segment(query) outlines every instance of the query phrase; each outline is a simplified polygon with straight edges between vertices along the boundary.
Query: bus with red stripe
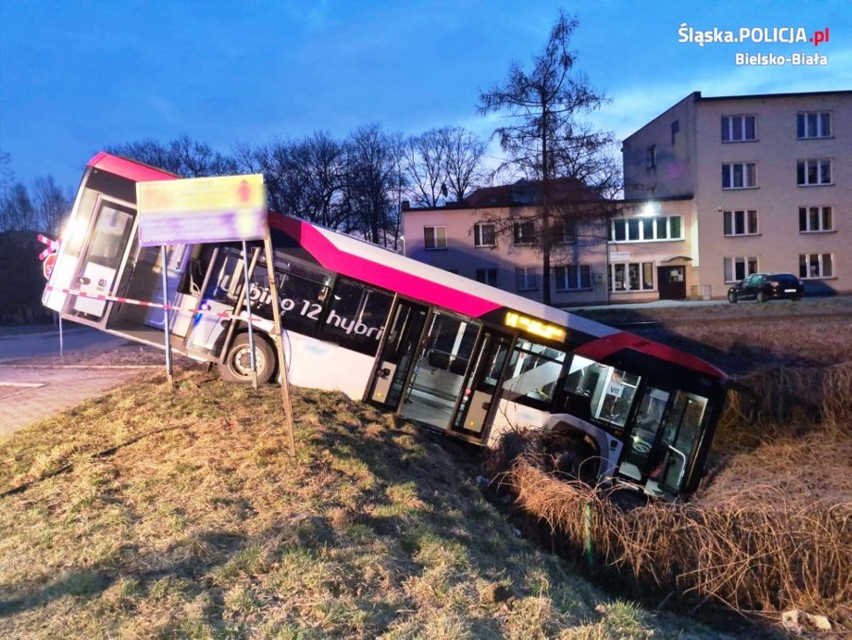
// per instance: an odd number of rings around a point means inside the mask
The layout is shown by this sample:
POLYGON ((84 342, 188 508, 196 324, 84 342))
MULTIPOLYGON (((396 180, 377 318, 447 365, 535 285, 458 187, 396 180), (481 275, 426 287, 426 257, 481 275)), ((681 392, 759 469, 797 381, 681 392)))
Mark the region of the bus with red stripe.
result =
MULTIPOLYGON (((341 391, 357 400, 373 403, 425 427, 478 445, 493 446, 507 430, 544 429, 557 433, 595 479, 628 483, 651 494, 672 498, 696 490, 725 398, 727 376, 711 364, 676 349, 424 264, 353 237, 292 217, 270 212, 269 221, 289 383, 295 385, 341 391)), ((138 246, 135 183, 176 178, 156 168, 100 152, 88 164, 42 302, 66 318, 141 343, 163 347, 165 307, 171 308, 169 333, 172 349, 196 360, 214 363, 227 381, 248 382, 253 379, 245 296, 249 297, 258 379, 266 382, 281 374, 277 360, 269 270, 258 242, 246 255, 237 243, 170 246, 164 262, 161 248, 138 246), (247 258, 250 284, 243 281, 247 258)))

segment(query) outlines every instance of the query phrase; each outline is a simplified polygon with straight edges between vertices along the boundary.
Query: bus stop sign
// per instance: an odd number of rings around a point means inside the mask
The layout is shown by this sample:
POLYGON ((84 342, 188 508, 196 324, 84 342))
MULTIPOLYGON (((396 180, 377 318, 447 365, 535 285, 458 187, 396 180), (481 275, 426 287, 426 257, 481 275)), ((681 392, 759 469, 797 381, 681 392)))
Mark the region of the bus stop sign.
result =
POLYGON ((139 216, 139 238, 141 246, 228 242, 233 241, 258 240, 265 238, 268 232, 265 185, 262 174, 141 182, 136 185, 139 216))

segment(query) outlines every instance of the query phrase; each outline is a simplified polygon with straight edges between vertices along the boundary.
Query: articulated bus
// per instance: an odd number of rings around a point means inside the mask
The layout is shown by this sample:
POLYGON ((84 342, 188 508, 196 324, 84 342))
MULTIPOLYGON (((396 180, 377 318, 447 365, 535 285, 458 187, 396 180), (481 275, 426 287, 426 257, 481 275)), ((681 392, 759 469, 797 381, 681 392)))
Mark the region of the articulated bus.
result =
MULTIPOLYGON (((491 447, 505 431, 518 428, 548 428, 582 445, 599 480, 624 482, 653 495, 672 498, 692 492, 698 485, 724 400, 727 379, 724 373, 701 359, 648 340, 421 263, 344 234, 291 217, 270 212, 269 220, 289 382, 295 385, 341 391, 355 399, 373 403, 424 426, 472 443, 491 447)), ((267 382, 280 374, 273 339, 272 303, 265 255, 255 242, 248 253, 249 286, 244 286, 244 254, 239 243, 170 246, 164 262, 160 247, 139 247, 137 233, 136 183, 176 177, 151 167, 101 152, 88 163, 42 302, 64 318, 142 343, 164 347, 165 304, 184 311, 169 314, 171 347, 178 353, 217 365, 223 378, 233 381, 252 381, 244 295, 250 298, 258 378, 267 382), (162 269, 166 269, 166 297, 162 269)))

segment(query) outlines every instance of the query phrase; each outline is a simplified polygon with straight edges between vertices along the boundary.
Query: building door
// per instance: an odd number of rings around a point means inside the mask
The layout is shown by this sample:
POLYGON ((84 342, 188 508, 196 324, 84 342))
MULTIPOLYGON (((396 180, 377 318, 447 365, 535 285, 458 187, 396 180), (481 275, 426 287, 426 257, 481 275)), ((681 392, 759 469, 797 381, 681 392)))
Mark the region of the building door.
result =
POLYGON ((661 266, 657 268, 658 273, 659 299, 680 300, 687 298, 686 297, 685 266, 661 266))

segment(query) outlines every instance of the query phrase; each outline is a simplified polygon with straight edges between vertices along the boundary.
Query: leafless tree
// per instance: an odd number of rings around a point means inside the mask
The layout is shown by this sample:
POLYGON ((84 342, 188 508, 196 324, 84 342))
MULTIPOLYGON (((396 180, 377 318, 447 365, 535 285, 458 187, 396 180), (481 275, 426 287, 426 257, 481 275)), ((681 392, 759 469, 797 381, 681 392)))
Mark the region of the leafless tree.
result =
POLYGON ((436 207, 442 195, 446 197, 448 193, 446 170, 447 155, 448 151, 445 137, 440 129, 433 129, 418 136, 412 136, 405 141, 402 157, 402 167, 407 180, 408 189, 407 196, 416 206, 425 207, 436 207))
POLYGON ((402 151, 401 136, 385 133, 377 123, 359 128, 347 140, 347 178, 344 199, 351 216, 352 231, 358 231, 367 241, 388 246, 395 245, 399 229, 399 202, 394 199, 399 181, 399 161, 402 151))
POLYGON ((447 188, 450 197, 457 201, 461 201, 474 189, 486 183, 486 176, 482 163, 486 147, 486 143, 471 132, 459 127, 440 129, 446 145, 445 171, 447 188))
POLYGON ((64 190, 59 187, 52 176, 36 178, 33 187, 33 203, 36 210, 36 216, 43 231, 50 234, 54 237, 58 236, 63 222, 70 212, 73 202, 73 194, 68 190, 64 190))
MULTIPOLYGON (((569 48, 571 36, 578 25, 577 19, 560 12, 543 52, 533 58, 531 70, 526 71, 517 63, 511 63, 507 79, 480 95, 480 111, 483 115, 499 112, 504 113, 510 123, 496 129, 495 134, 509 157, 509 162, 530 178, 540 182, 540 200, 536 225, 538 231, 536 241, 542 253, 542 282, 544 303, 549 305, 551 298, 550 288, 551 254, 554 235, 551 224, 561 203, 557 203, 553 185, 557 177, 578 178, 594 189, 599 178, 605 182, 611 179, 612 164, 599 164, 601 155, 613 141, 612 133, 594 131, 577 120, 580 115, 599 109, 606 101, 606 96, 593 90, 585 76, 575 72, 576 55, 569 48)), ((585 206, 570 213, 589 215, 589 207, 585 206)))
POLYGON ((151 165, 184 178, 229 175, 237 172, 237 161, 218 152, 207 145, 193 140, 186 134, 166 144, 150 139, 146 139, 141 141, 108 147, 105 151, 151 165))

